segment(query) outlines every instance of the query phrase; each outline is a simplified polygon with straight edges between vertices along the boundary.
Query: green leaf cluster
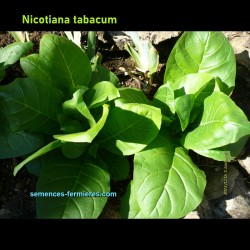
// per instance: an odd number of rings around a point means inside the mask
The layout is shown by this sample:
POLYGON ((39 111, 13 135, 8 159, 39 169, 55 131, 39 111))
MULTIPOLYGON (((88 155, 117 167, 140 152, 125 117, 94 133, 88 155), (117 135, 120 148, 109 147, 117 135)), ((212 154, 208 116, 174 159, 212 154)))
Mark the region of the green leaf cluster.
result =
MULTIPOLYGON (((196 166, 189 155, 190 150, 207 157, 220 161, 231 161, 240 153, 250 134, 250 123, 244 113, 229 97, 235 85, 236 65, 232 47, 222 32, 184 32, 174 47, 167 61, 163 85, 157 90, 152 101, 147 98, 141 90, 130 88, 119 88, 119 78, 102 66, 94 56, 94 47, 89 54, 66 38, 50 34, 42 37, 38 54, 32 54, 21 59, 21 66, 27 78, 17 79, 8 85, 0 86, 0 158, 24 156, 24 160, 14 168, 15 175, 25 164, 29 171, 39 176, 36 192, 50 192, 67 194, 69 192, 81 193, 85 192, 102 194, 110 191, 110 180, 120 181, 128 178, 130 166, 127 156, 133 155, 133 177, 121 202, 121 214, 123 218, 181 218, 196 208, 201 202, 206 184, 206 177, 203 171, 196 166)), ((86 197, 63 195, 63 197, 37 197, 36 204, 38 218, 98 218, 108 199, 103 195, 86 197)))

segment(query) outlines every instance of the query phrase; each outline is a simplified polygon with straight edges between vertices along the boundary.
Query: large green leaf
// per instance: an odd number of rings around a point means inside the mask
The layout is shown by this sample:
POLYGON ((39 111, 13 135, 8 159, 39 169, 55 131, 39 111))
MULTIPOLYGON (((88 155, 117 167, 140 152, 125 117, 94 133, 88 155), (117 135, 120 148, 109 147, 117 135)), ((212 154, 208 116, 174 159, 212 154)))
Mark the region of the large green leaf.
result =
POLYGON ((13 64, 17 61, 23 56, 29 52, 33 47, 33 43, 31 42, 24 42, 26 43, 20 42, 15 42, 8 45, 2 49, 0 49, 0 63, 4 63, 4 68, 6 68, 13 64))
POLYGON ((235 84, 236 66, 234 52, 232 47, 229 42, 225 36, 222 32, 185 32, 178 41, 174 47, 169 57, 166 67, 164 78, 164 84, 168 81, 174 80, 180 77, 191 74, 196 73, 207 73, 214 77, 219 77, 229 88, 224 92, 228 94, 232 91, 235 84))
POLYGON ((22 65, 23 69, 27 76, 33 79, 37 79, 41 76, 49 78, 52 83, 57 87, 63 91, 68 96, 74 92, 80 86, 88 86, 91 79, 92 72, 90 63, 87 54, 75 44, 67 39, 63 37, 51 34, 47 34, 42 37, 40 42, 39 57, 33 55, 23 59, 22 65))
POLYGON ((68 159, 60 155, 55 157, 45 160, 37 185, 37 192, 43 192, 57 195, 60 197, 38 197, 36 204, 38 218, 97 218, 100 214, 107 200, 107 197, 102 196, 103 192, 109 192, 110 190, 109 175, 100 162, 94 160, 72 159, 68 159))
POLYGON ((44 144, 44 140, 42 135, 40 135, 23 131, 12 132, 7 130, 6 128, 1 128, 0 126, 0 157, 1 159, 8 158, 18 157, 32 152, 36 150, 44 144))
POLYGON ((206 183, 205 174, 197 167, 194 164, 183 148, 178 147, 174 148, 170 133, 166 128, 160 132, 156 139, 143 150, 135 155, 134 162, 134 190, 136 193, 137 201, 142 212, 146 218, 181 218, 198 206, 201 201, 206 183))
POLYGON ((31 132, 38 132, 48 134, 56 132, 59 128, 59 124, 57 120, 57 115, 60 111, 61 107, 62 99, 61 93, 54 88, 39 84, 35 84, 27 78, 20 79, 16 79, 10 84, 0 87, 0 102, 2 106, 3 111, 7 118, 9 125, 11 131, 19 131, 23 130, 31 132))
POLYGON ((247 118, 243 112, 228 96, 221 92, 214 92, 212 95, 205 99, 204 104, 204 109, 201 121, 197 128, 187 134, 183 139, 183 144, 187 149, 198 150, 204 150, 216 148, 220 147, 236 142, 241 138, 249 134, 250 134, 250 123, 247 118))
POLYGON ((62 141, 71 142, 79 142, 81 143, 86 142, 90 143, 96 137, 99 132, 103 127, 105 123, 108 116, 109 110, 109 106, 106 104, 104 104, 103 107, 103 112, 102 116, 96 124, 92 126, 89 130, 82 132, 75 133, 62 135, 54 135, 54 138, 62 141))
POLYGON ((134 218, 138 219, 141 218, 145 218, 145 217, 142 212, 138 203, 136 195, 136 189, 135 191, 133 180, 129 183, 129 184, 126 190, 126 192, 121 201, 121 214, 122 218, 134 218))
POLYGON ((116 154, 131 155, 143 149, 149 143, 155 138, 159 131, 161 124, 161 118, 162 118, 160 109, 144 104, 129 103, 121 106, 111 109, 107 120, 104 127, 99 134, 98 137, 99 138, 98 143, 104 148, 111 152, 116 154))

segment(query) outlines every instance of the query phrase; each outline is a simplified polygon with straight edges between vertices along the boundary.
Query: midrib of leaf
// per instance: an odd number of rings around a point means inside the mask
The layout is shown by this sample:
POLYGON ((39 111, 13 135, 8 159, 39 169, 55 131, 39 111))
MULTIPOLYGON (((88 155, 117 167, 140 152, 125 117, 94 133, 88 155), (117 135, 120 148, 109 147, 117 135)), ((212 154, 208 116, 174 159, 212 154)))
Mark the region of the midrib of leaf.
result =
MULTIPOLYGON (((74 192, 76 187, 76 183, 77 184, 81 174, 81 167, 79 167, 79 169, 76 180, 74 184, 73 189, 70 190, 73 192, 74 192)), ((68 198, 65 206, 62 212, 61 218, 63 218, 63 216, 66 212, 67 206, 68 208, 69 202, 70 200, 74 200, 70 198, 72 197, 66 197, 68 198)), ((82 214, 79 208, 78 207, 77 205, 78 210, 80 211, 81 217, 82 219, 82 214)), ((93 198, 92 196, 91 198, 93 198)))
POLYGON ((214 120, 213 121, 201 123, 199 126, 205 126, 212 123, 223 123, 230 124, 240 127, 245 128, 247 127, 241 124, 229 121, 214 120))
MULTIPOLYGON (((82 169, 80 166, 79 169, 76 180, 74 183, 73 188, 70 190, 73 192, 75 191, 76 187, 77 184, 81 186, 89 192, 91 192, 85 187, 87 186, 83 186, 81 182, 80 183, 79 179, 81 175, 87 176, 90 180, 91 179, 99 185, 103 190, 103 186, 93 178, 85 173, 82 173, 82 169)), ((78 207, 73 198, 75 197, 67 197, 67 202, 63 211, 62 212, 61 218, 63 218, 63 215, 66 214, 66 210, 69 204, 70 199, 71 200, 73 201, 80 212, 81 216, 82 219, 83 217, 81 210, 78 207)), ((87 197, 92 199, 94 204, 94 207, 96 207, 96 202, 94 198, 94 197, 90 196, 92 197, 87 197)), ((87 164, 93 167, 97 168, 95 165, 89 163, 87 164)), ((100 169, 98 168, 98 172, 100 169)), ((53 182, 55 181, 53 178, 53 182)), ((73 178, 75 177, 70 177, 73 178)), ((57 179, 60 180, 62 179, 57 179)))
MULTIPOLYGON (((204 58, 205 52, 207 48, 208 42, 210 38, 210 31, 206 40, 203 52, 200 63, 198 65, 198 69, 197 73, 199 73, 201 69, 200 68, 202 64, 204 58)), ((200 40, 201 42, 201 39, 196 31, 197 36, 200 40)))
POLYGON ((68 71, 71 81, 72 84, 75 89, 75 85, 76 86, 71 73, 70 70, 70 69, 64 56, 60 48, 60 46, 58 49, 63 59, 68 71))

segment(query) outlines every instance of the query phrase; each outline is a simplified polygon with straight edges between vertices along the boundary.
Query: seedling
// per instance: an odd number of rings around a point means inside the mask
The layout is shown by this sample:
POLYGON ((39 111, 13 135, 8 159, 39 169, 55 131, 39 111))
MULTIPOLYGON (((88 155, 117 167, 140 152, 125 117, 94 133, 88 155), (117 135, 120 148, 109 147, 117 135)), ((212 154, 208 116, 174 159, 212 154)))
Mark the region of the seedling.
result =
MULTIPOLYGON (((135 61, 137 66, 137 70, 142 73, 147 85, 152 85, 153 80, 153 76, 157 71, 159 64, 159 55, 157 51, 149 40, 144 40, 140 39, 137 33, 138 32, 127 32, 127 33, 131 38, 136 48, 136 50, 130 45, 129 44, 125 44, 125 48, 129 53, 131 56, 135 61)), ((128 73, 131 75, 132 72, 128 73)))

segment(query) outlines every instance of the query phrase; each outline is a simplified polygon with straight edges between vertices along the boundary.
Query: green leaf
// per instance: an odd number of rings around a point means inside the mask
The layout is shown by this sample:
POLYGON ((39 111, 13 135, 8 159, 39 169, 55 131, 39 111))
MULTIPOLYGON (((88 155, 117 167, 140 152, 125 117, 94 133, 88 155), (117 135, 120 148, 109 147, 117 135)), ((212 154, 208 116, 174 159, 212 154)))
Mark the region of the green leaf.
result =
POLYGON ((102 197, 102 192, 110 192, 109 174, 103 167, 100 162, 93 160, 73 159, 68 159, 62 156, 58 156, 44 161, 44 165, 37 184, 37 192, 46 192, 59 193, 60 197, 40 197, 36 199, 37 214, 38 218, 97 218, 100 214, 107 200, 107 197, 102 197), (89 195, 88 197, 84 197, 84 195, 89 195))
POLYGON ((163 115, 171 117, 173 113, 174 115, 175 113, 175 103, 174 101, 175 97, 174 90, 170 84, 165 84, 161 86, 160 86, 154 96, 153 102, 155 106, 161 108, 163 115))
POLYGON ((59 135, 54 135, 54 138, 62 141, 73 142, 86 142, 91 143, 94 138, 96 137, 99 132, 103 127, 106 121, 109 111, 109 106, 106 104, 104 104, 103 107, 103 112, 102 116, 97 123, 90 128, 90 129, 84 132, 75 133, 71 134, 59 135))
POLYGON ((43 166, 43 161, 42 157, 38 158, 37 158, 30 162, 26 164, 26 167, 29 173, 35 175, 35 176, 39 176, 43 166))
POLYGON ((4 67, 5 69, 16 62, 23 56, 29 52, 33 47, 33 43, 31 42, 24 42, 26 43, 20 42, 15 42, 8 45, 2 49, 0 49, 0 63, 4 63, 4 67))
POLYGON ((149 40, 145 40, 139 39, 137 32, 127 32, 128 34, 131 38, 133 42, 136 47, 137 51, 136 51, 128 44, 125 45, 125 49, 128 51, 131 56, 135 61, 137 65, 139 70, 145 73, 149 71, 150 75, 152 75, 157 71, 159 63, 159 55, 157 51, 149 40))
POLYGON ((194 101, 194 95, 185 95, 180 97, 179 97, 175 99, 175 109, 180 121, 182 130, 183 131, 186 129, 189 123, 190 114, 193 107, 194 101))
POLYGON ((57 84, 50 74, 47 71, 42 63, 41 59, 39 54, 32 54, 26 57, 22 58, 21 57, 20 63, 23 70, 28 77, 30 79, 37 84, 45 84, 48 86, 52 86, 57 87, 57 84))
POLYGON ((171 87, 173 90, 177 90, 183 88, 184 88, 186 94, 195 94, 196 97, 200 92, 208 83, 214 79, 214 77, 207 73, 193 73, 195 74, 191 74, 185 75, 176 79, 171 80, 168 82, 171 87))
POLYGON ((134 162, 134 188, 136 195, 139 206, 143 214, 147 218, 181 218, 197 207, 202 200, 204 189, 206 184, 206 180, 204 172, 194 165, 191 159, 184 150, 185 149, 179 147, 175 148, 169 132, 166 128, 160 132, 156 139, 143 150, 135 155, 134 162))
POLYGON ((63 109, 64 113, 69 114, 67 115, 72 115, 81 121, 83 116, 87 119, 89 124, 91 127, 95 125, 96 123, 94 118, 90 112, 86 104, 83 100, 83 95, 87 90, 87 88, 86 87, 82 87, 75 92, 72 99, 64 102, 63 105, 63 109))
POLYGON ((88 148, 88 145, 90 144, 84 143, 79 143, 64 142, 61 146, 62 153, 68 158, 73 159, 81 156, 88 148))
POLYGON ((27 154, 28 154, 36 150, 44 144, 44 140, 42 135, 40 135, 23 131, 12 132, 7 130, 6 128, 1 128, 0 126, 0 159, 10 158, 17 157, 27 154))
POLYGON ((115 99, 115 104, 117 107, 120 106, 120 102, 122 105, 126 103, 134 103, 149 104, 150 102, 145 95, 140 89, 132 88, 128 88, 122 87, 124 88, 119 88, 120 98, 119 97, 116 101, 115 99))
POLYGON ((26 164, 31 161, 49 152, 59 147, 61 147, 61 142, 57 140, 55 141, 54 141, 41 148, 31 155, 29 156, 23 161, 16 166, 15 167, 13 172, 14 176, 15 176, 20 169, 26 164))
POLYGON ((72 117, 67 115, 61 114, 57 116, 59 117, 58 118, 61 126, 61 129, 65 134, 74 133, 80 132, 85 130, 90 127, 88 125, 87 123, 87 126, 83 126, 83 123, 79 122, 78 120, 72 119, 72 117))
POLYGON ((135 218, 137 219, 142 218, 146 218, 143 214, 138 203, 136 195, 136 189, 135 191, 133 180, 132 180, 127 187, 125 195, 122 197, 121 204, 121 214, 122 218, 135 218))
POLYGON ((56 118, 61 109, 62 97, 60 93, 54 88, 46 86, 39 84, 35 84, 27 78, 23 78, 21 79, 16 79, 11 83, 0 88, 0 101, 5 114, 8 120, 10 129, 12 131, 19 131, 23 130, 31 132, 37 132, 46 134, 50 134, 56 132, 59 128, 59 124, 56 118))
POLYGON ((228 87, 225 91, 228 95, 232 90, 235 84, 236 67, 234 51, 228 40, 222 32, 185 32, 178 41, 174 47, 169 57, 166 67, 164 78, 164 84, 168 81, 174 80, 180 77, 191 74, 196 73, 207 73, 214 77, 219 77, 228 87))
POLYGON ((144 104, 128 103, 110 110, 110 113, 104 127, 99 134, 98 137, 99 138, 98 143, 104 148, 111 152, 116 154, 131 155, 143 149, 149 143, 155 138, 159 131, 161 124, 161 118, 162 118, 160 109, 144 104))
POLYGON ((129 163, 127 158, 123 156, 113 154, 103 149, 101 150, 100 150, 99 154, 101 158, 105 163, 106 164, 110 174, 111 179, 117 181, 123 180, 127 178, 128 177, 130 168, 129 163))
POLYGON ((4 77, 5 76, 4 63, 0 63, 0 80, 1 82, 4 77))
POLYGON ((95 53, 96 47, 96 31, 89 31, 88 33, 87 46, 88 44, 87 50, 87 54, 90 61, 91 61, 94 56, 95 56, 96 52, 95 53))
POLYGON ((250 136, 246 136, 244 137, 243 137, 238 141, 234 143, 218 148, 205 150, 195 150, 195 152, 206 157, 211 158, 218 161, 225 161, 229 162, 235 159, 242 151, 249 137, 250 136))
POLYGON ((185 135, 182 140, 184 145, 187 149, 198 150, 204 150, 216 148, 220 147, 236 142, 241 138, 245 136, 250 134, 250 123, 247 118, 243 112, 228 96, 221 92, 214 92, 212 95, 205 99, 204 104, 204 110, 201 121, 197 128, 187 134, 185 138, 185 135))
POLYGON ((97 83, 102 81, 106 81, 110 82, 114 84, 114 86, 118 86, 120 81, 119 82, 119 78, 112 72, 107 69, 101 65, 96 63, 97 64, 92 65, 92 76, 91 81, 89 85, 90 87, 95 85, 97 83))
POLYGON ((111 82, 105 81, 101 81, 93 86, 93 88, 92 88, 85 94, 86 98, 85 100, 89 109, 98 107, 105 103, 120 97, 119 91, 118 90, 111 82))
POLYGON ((84 51, 71 41, 66 38, 59 36, 51 34, 47 34, 42 37, 40 42, 39 57, 30 56, 25 59, 25 63, 22 64, 23 69, 27 76, 33 79, 38 79, 42 75, 46 75, 52 81, 54 85, 65 93, 65 95, 69 96, 80 86, 88 86, 91 79, 92 72, 90 63, 87 55, 84 51))

